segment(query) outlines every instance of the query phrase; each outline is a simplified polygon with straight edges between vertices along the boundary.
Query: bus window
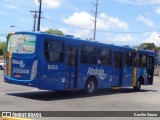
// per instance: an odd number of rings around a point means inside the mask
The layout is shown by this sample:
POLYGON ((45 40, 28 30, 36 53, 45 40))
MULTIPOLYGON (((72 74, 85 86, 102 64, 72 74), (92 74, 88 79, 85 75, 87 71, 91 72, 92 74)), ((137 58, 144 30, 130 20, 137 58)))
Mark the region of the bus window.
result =
POLYGON ((141 67, 146 68, 147 66, 147 55, 146 54, 142 54, 141 56, 140 63, 141 67))
POLYGON ((139 61, 140 56, 139 53, 133 53, 133 66, 135 67, 139 67, 140 65, 140 59, 139 61))
POLYGON ((64 60, 64 44, 63 43, 58 41, 54 41, 46 40, 45 43, 45 56, 48 62, 63 62, 64 60))
POLYGON ((121 68, 122 66, 122 57, 123 57, 121 52, 115 52, 114 55, 115 62, 114 65, 115 68, 121 68))
POLYGON ((97 48, 95 46, 83 45, 81 47, 81 63, 85 63, 96 64, 97 62, 97 48))
POLYGON ((111 60, 112 62, 112 51, 110 49, 106 48, 99 48, 98 60, 98 64, 107 65, 111 65, 112 64, 111 60))
POLYGON ((8 47, 7 51, 11 53, 22 54, 33 54, 35 51, 36 41, 36 37, 35 35, 25 34, 13 34, 15 35, 11 35, 9 38, 8 43, 8 47))
POLYGON ((68 46, 67 49, 67 65, 72 66, 76 66, 77 58, 77 47, 68 46))
POLYGON ((152 56, 148 56, 148 62, 147 60, 148 64, 148 76, 151 76, 147 78, 150 80, 148 81, 151 85, 153 83, 154 69, 154 57, 152 56))
POLYGON ((132 67, 132 52, 126 52, 125 57, 125 65, 128 67, 132 67))

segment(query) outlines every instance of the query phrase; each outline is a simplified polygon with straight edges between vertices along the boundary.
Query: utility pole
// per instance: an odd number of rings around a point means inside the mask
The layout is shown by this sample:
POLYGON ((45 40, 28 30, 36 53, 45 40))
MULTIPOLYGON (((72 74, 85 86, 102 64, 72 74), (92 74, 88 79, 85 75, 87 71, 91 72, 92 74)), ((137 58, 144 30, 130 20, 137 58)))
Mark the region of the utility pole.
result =
POLYGON ((94 23, 94 31, 93 40, 97 39, 96 38, 96 33, 97 19, 98 11, 98 7, 99 3, 98 5, 98 0, 96 0, 96 3, 91 3, 95 6, 96 10, 95 11, 91 11, 94 13, 95 17, 95 19, 91 21, 95 22, 94 23))
POLYGON ((37 14, 39 11, 35 11, 37 10, 33 11, 29 11, 35 14, 34 15, 33 17, 34 19, 33 31, 35 32, 36 30, 36 21, 38 17, 37 14))
POLYGON ((38 20, 37 31, 40 31, 40 26, 41 16, 42 10, 41 12, 42 0, 38 0, 39 4, 39 13, 38 20))

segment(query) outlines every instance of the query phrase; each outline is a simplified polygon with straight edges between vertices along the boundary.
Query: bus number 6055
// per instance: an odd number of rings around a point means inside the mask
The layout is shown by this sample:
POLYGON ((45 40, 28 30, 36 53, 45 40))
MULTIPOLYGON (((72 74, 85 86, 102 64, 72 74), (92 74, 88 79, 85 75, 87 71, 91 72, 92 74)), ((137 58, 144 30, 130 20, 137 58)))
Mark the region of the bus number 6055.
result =
POLYGON ((58 65, 48 65, 48 70, 58 70, 58 65))

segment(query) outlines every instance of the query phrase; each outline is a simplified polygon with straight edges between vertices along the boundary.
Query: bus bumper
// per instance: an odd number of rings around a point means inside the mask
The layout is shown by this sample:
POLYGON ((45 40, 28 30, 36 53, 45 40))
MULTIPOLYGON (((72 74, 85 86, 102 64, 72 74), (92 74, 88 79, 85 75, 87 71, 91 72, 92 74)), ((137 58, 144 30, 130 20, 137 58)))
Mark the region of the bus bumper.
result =
POLYGON ((4 82, 12 84, 21 85, 26 86, 35 87, 35 81, 33 80, 19 80, 11 78, 9 78, 9 77, 4 75, 4 82))

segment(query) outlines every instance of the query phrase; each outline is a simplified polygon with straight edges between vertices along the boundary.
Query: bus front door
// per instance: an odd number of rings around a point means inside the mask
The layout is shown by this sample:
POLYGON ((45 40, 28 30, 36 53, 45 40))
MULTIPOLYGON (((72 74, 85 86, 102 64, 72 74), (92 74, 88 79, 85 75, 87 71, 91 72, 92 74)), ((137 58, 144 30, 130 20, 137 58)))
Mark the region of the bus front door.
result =
POLYGON ((123 74, 122 76, 123 72, 123 53, 121 52, 114 52, 113 62, 114 60, 113 65, 114 63, 113 68, 113 77, 111 85, 114 87, 115 85, 115 87, 120 86, 122 86, 122 81, 123 77, 122 79, 123 74))
POLYGON ((154 57, 153 56, 149 56, 148 59, 148 74, 147 72, 148 80, 148 84, 152 85, 153 84, 154 70, 154 57))
POLYGON ((78 59, 77 61, 78 57, 78 48, 79 47, 75 46, 68 45, 66 49, 66 76, 65 85, 65 89, 72 89, 77 87, 77 82, 78 76, 77 78, 78 74, 78 59))

